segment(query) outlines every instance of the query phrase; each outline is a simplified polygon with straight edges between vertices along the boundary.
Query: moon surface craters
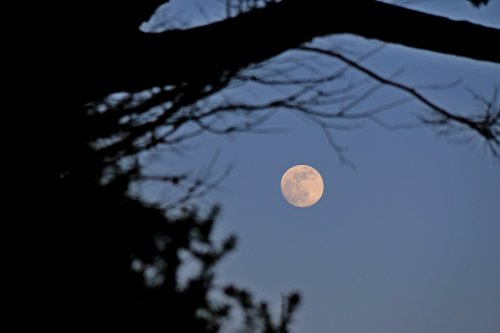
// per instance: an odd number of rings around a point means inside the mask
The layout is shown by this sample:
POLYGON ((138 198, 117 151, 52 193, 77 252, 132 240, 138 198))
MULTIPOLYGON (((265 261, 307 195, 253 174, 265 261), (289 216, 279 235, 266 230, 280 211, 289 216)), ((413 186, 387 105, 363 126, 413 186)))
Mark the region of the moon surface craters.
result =
POLYGON ((282 192, 286 200, 291 204, 298 207, 308 207, 316 203, 321 198, 323 191, 323 182, 321 176, 318 171, 311 167, 306 165, 297 165, 287 170, 282 178, 281 187, 282 192))

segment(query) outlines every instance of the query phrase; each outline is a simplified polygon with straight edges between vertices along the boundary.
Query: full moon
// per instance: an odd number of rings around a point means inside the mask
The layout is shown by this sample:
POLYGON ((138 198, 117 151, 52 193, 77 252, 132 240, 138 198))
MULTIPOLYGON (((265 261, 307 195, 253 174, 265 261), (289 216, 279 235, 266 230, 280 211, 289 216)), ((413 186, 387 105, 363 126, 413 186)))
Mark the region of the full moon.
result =
POLYGON ((310 166, 304 165, 296 165, 287 170, 284 174, 281 180, 281 190, 284 197, 291 205, 302 208, 311 206, 319 201, 323 193, 324 186, 322 178, 319 172, 310 166))

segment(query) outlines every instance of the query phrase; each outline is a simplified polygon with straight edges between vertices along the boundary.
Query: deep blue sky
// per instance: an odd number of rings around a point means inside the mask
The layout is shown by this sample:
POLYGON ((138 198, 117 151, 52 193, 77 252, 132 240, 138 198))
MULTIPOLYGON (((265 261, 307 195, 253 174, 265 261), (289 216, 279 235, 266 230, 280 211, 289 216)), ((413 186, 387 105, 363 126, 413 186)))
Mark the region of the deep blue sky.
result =
MULTIPOLYGON (((340 165, 338 158, 319 129, 291 112, 279 111, 264 126, 284 128, 286 132, 267 134, 241 134, 229 138, 206 134, 190 142, 190 149, 182 156, 168 155, 154 167, 199 170, 208 164, 218 149, 221 153, 214 173, 221 172, 228 163, 235 163, 233 170, 217 189, 199 202, 207 208, 214 202, 221 203, 223 209, 218 224, 217 235, 236 232, 240 241, 237 251, 225 260, 219 271, 219 283, 233 282, 255 291, 258 296, 269 300, 277 306, 281 293, 295 289, 301 291, 304 301, 296 318, 293 332, 322 333, 397 333, 500 333, 500 163, 494 160, 477 138, 468 145, 458 144, 428 128, 389 131, 367 122, 362 129, 334 133, 338 142, 349 147, 348 157, 356 164, 356 170, 340 165), (295 164, 310 164, 322 174, 325 184, 324 196, 314 207, 302 209, 291 206, 282 197, 279 186, 282 173, 295 164)), ((398 80, 413 84, 444 83, 460 78, 463 84, 451 90, 425 92, 435 101, 455 112, 468 112, 476 106, 465 86, 489 97, 494 84, 500 84, 500 66, 394 46, 389 46, 365 63, 383 74, 391 74, 402 66, 406 70, 398 80)), ((488 7, 476 11, 465 1, 423 1, 413 6, 423 10, 500 27, 500 1, 493 0, 488 7)), ((415 121, 414 114, 425 109, 414 102, 393 110, 385 116, 387 120, 415 121)), ((356 37, 342 36, 332 41, 341 41, 353 50, 367 50, 375 44, 356 37)), ((188 7, 186 2, 174 1, 171 7, 184 13, 184 21, 200 22, 200 15, 188 7)), ((383 91, 368 102, 373 106, 386 103, 393 93, 383 91)), ((172 18, 179 13, 166 7, 161 14, 172 18)), ((149 188, 148 193, 156 197, 156 192, 149 188)))

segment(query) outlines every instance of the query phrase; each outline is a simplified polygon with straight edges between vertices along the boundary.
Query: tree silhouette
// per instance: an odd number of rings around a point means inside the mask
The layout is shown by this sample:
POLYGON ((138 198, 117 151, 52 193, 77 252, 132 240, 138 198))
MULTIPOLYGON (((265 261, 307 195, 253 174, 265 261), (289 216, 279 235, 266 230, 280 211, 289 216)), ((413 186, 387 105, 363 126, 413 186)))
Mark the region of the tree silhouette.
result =
MULTIPOLYGON (((159 146, 170 146, 206 131, 223 134, 256 129, 272 111, 279 108, 299 111, 317 123, 343 161, 348 161, 328 130, 342 126, 335 121, 368 119, 389 127, 379 116, 383 111, 412 99, 418 100, 429 109, 422 119, 427 123, 447 129, 453 126, 474 133, 486 141, 493 153, 498 156, 500 144, 500 111, 495 97, 490 100, 477 96, 484 104, 484 112, 478 116, 457 115, 431 101, 421 90, 396 81, 396 75, 384 77, 362 64, 374 51, 353 59, 334 48, 320 47, 311 42, 314 38, 344 33, 446 54, 499 63, 500 56, 487 41, 500 40, 500 30, 461 21, 456 21, 376 1, 365 0, 332 2, 315 0, 253 1, 228 2, 227 19, 195 28, 146 33, 138 28, 164 1, 150 0, 134 2, 90 0, 49 7, 40 30, 44 37, 35 74, 45 82, 37 82, 37 93, 33 105, 46 111, 41 124, 45 135, 38 143, 46 156, 47 182, 51 194, 40 199, 50 223, 40 234, 44 244, 39 253, 44 268, 41 280, 42 299, 49 299, 40 311, 81 317, 98 312, 125 312, 187 332, 220 332, 234 309, 239 309, 243 330, 250 332, 287 332, 300 298, 296 293, 284 296, 281 317, 273 319, 265 303, 256 302, 249 292, 234 286, 214 286, 214 266, 235 247, 236 240, 232 235, 218 244, 212 240, 211 233, 218 209, 205 214, 196 210, 190 201, 212 184, 207 177, 192 180, 185 192, 169 209, 144 202, 131 196, 128 191, 131 183, 149 180, 161 181, 176 186, 190 182, 188 174, 147 175, 142 168, 139 154, 159 146), (249 83, 269 87, 285 87, 286 93, 274 99, 253 103, 220 97, 222 92, 249 83), (353 112, 356 106, 376 91, 380 83, 406 93, 405 97, 363 112, 353 112), (286 75, 308 60, 303 54, 310 54, 341 63, 333 71, 315 76, 286 75), (358 71, 372 81, 370 86, 348 84, 329 91, 323 84, 336 81, 349 70, 358 71), (184 281, 178 272, 187 261, 197 263, 198 270, 184 281), (219 122, 220 116, 242 114, 242 118, 235 123, 219 122), (324 113, 320 107, 340 103, 347 105, 332 113, 324 113), (295 50, 289 58, 272 61, 286 50, 295 50), (61 7, 78 14, 59 15, 61 7), (194 125, 195 129, 186 131, 186 124, 194 125)), ((478 6, 488 1, 470 1, 478 6)))

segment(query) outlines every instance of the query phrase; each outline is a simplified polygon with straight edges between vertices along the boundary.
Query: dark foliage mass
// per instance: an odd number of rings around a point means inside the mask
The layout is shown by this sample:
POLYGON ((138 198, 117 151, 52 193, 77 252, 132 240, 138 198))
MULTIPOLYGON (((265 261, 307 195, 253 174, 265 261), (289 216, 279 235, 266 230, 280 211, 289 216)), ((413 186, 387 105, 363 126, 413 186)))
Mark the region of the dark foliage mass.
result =
MULTIPOLYGON (((55 79, 40 85, 40 96, 36 101, 48 108, 43 120, 44 139, 35 144, 45 149, 46 185, 51 193, 40 197, 45 223, 36 228, 39 247, 36 255, 40 260, 42 272, 38 277, 36 312, 56 324, 61 322, 60 318, 89 322, 96 321, 103 314, 132 314, 149 325, 164 327, 168 331, 191 332, 219 332, 231 316, 241 321, 238 329, 255 332, 286 332, 300 299, 296 293, 284 296, 282 316, 274 319, 265 303, 254 299, 250 292, 235 286, 216 286, 214 270, 221 259, 236 246, 236 239, 233 235, 216 242, 212 237, 212 228, 218 213, 217 206, 210 211, 198 211, 192 204, 186 204, 174 212, 129 196, 129 185, 142 176, 138 166, 125 167, 117 162, 120 157, 138 152, 133 139, 122 145, 108 150, 101 148, 97 141, 121 134, 125 129, 115 123, 123 114, 149 110, 147 104, 133 102, 133 107, 124 103, 106 108, 106 114, 95 113, 94 103, 107 94, 114 92, 110 82, 128 77, 127 64, 120 61, 120 55, 129 52, 127 45, 136 43, 143 34, 137 28, 163 1, 144 1, 137 3, 87 1, 71 5, 79 10, 78 15, 60 17, 50 30, 49 49, 44 57, 45 65, 36 69, 44 77, 51 76, 55 79), (110 63, 120 64, 120 78, 107 77, 105 66, 110 63), (182 271, 187 263, 196 269, 184 276, 182 271), (71 39, 67 39, 69 29, 71 39)), ((190 87, 174 91, 183 105, 194 103, 201 95, 199 89, 190 87)), ((179 206, 207 186, 204 178, 193 181, 179 201, 179 206)), ((157 180, 176 185, 187 180, 184 175, 174 176, 158 176, 157 180)), ((140 136, 154 128, 144 126, 140 136)), ((200 86, 195 82, 190 82, 190 86, 200 86)))
MULTIPOLYGON (((299 47, 314 37, 352 30, 364 37, 368 32, 351 24, 329 26, 323 14, 326 5, 316 1, 287 0, 279 2, 231 3, 227 20, 197 29, 159 33, 145 33, 137 29, 165 0, 121 1, 103 1, 89 0, 45 7, 37 33, 41 37, 33 43, 38 48, 37 60, 32 64, 34 97, 27 104, 43 113, 38 124, 43 133, 31 149, 43 151, 44 185, 49 191, 39 199, 44 224, 36 228, 40 245, 35 254, 43 265, 37 276, 38 301, 37 311, 51 318, 64 316, 92 319, 99 313, 129 313, 162 325, 169 331, 188 332, 220 332, 231 315, 239 322, 238 328, 246 332, 287 332, 300 299, 296 292, 283 296, 281 313, 276 319, 271 315, 266 303, 255 300, 251 293, 237 286, 216 286, 215 271, 216 264, 237 245, 234 235, 217 242, 211 236, 218 209, 207 212, 197 210, 189 201, 207 185, 207 179, 195 179, 172 211, 129 195, 130 183, 147 178, 136 155, 144 151, 162 145, 172 145, 204 131, 227 133, 255 128, 263 118, 252 116, 259 111, 281 108, 298 110, 314 117, 325 131, 332 127, 323 120, 331 117, 316 113, 314 107, 325 102, 325 93, 317 85, 338 78, 341 71, 325 77, 287 80, 277 74, 256 76, 243 70, 288 50, 299 47), (272 85, 293 85, 305 87, 279 100, 260 105, 229 103, 199 106, 197 102, 212 97, 235 81, 272 85), (211 116, 229 112, 242 113, 246 120, 221 129, 211 116), (197 124, 198 131, 182 135, 176 133, 187 123, 197 124), (266 29, 278 18, 283 19, 283 27, 296 26, 292 30, 266 29), (186 262, 195 263, 196 269, 183 278, 180 273, 186 262), (239 31, 241 40, 227 43, 228 31, 239 31), (121 91, 120 98, 108 96, 121 91)), ((334 51, 305 47, 298 52, 313 52, 342 61, 344 66, 353 66, 379 83, 392 85, 424 103, 431 111, 428 123, 463 126, 477 133, 490 143, 494 152, 498 153, 498 109, 492 104, 483 118, 458 117, 433 104, 415 90, 382 77, 334 51)), ((373 38, 432 49, 436 45, 417 42, 418 36, 405 37, 381 28, 373 38)), ((498 61, 498 54, 489 55, 483 49, 474 51, 450 44, 450 53, 464 52, 463 56, 498 61)), ((390 17, 399 10, 369 1, 359 1, 359 14, 363 15, 363 5, 390 17)), ((190 181, 185 174, 167 175, 152 177, 175 186, 190 181)), ((342 111, 332 118, 375 118, 375 113, 352 115, 342 111)), ((404 12, 412 19, 430 20, 433 24, 454 24, 404 12)), ((483 32, 480 27, 460 25, 460 29, 483 32)), ((353 11, 352 5, 338 4, 340 10, 353 11)), ((488 1, 473 1, 477 6, 488 1)), ((494 36, 497 31, 483 30, 494 36)))

